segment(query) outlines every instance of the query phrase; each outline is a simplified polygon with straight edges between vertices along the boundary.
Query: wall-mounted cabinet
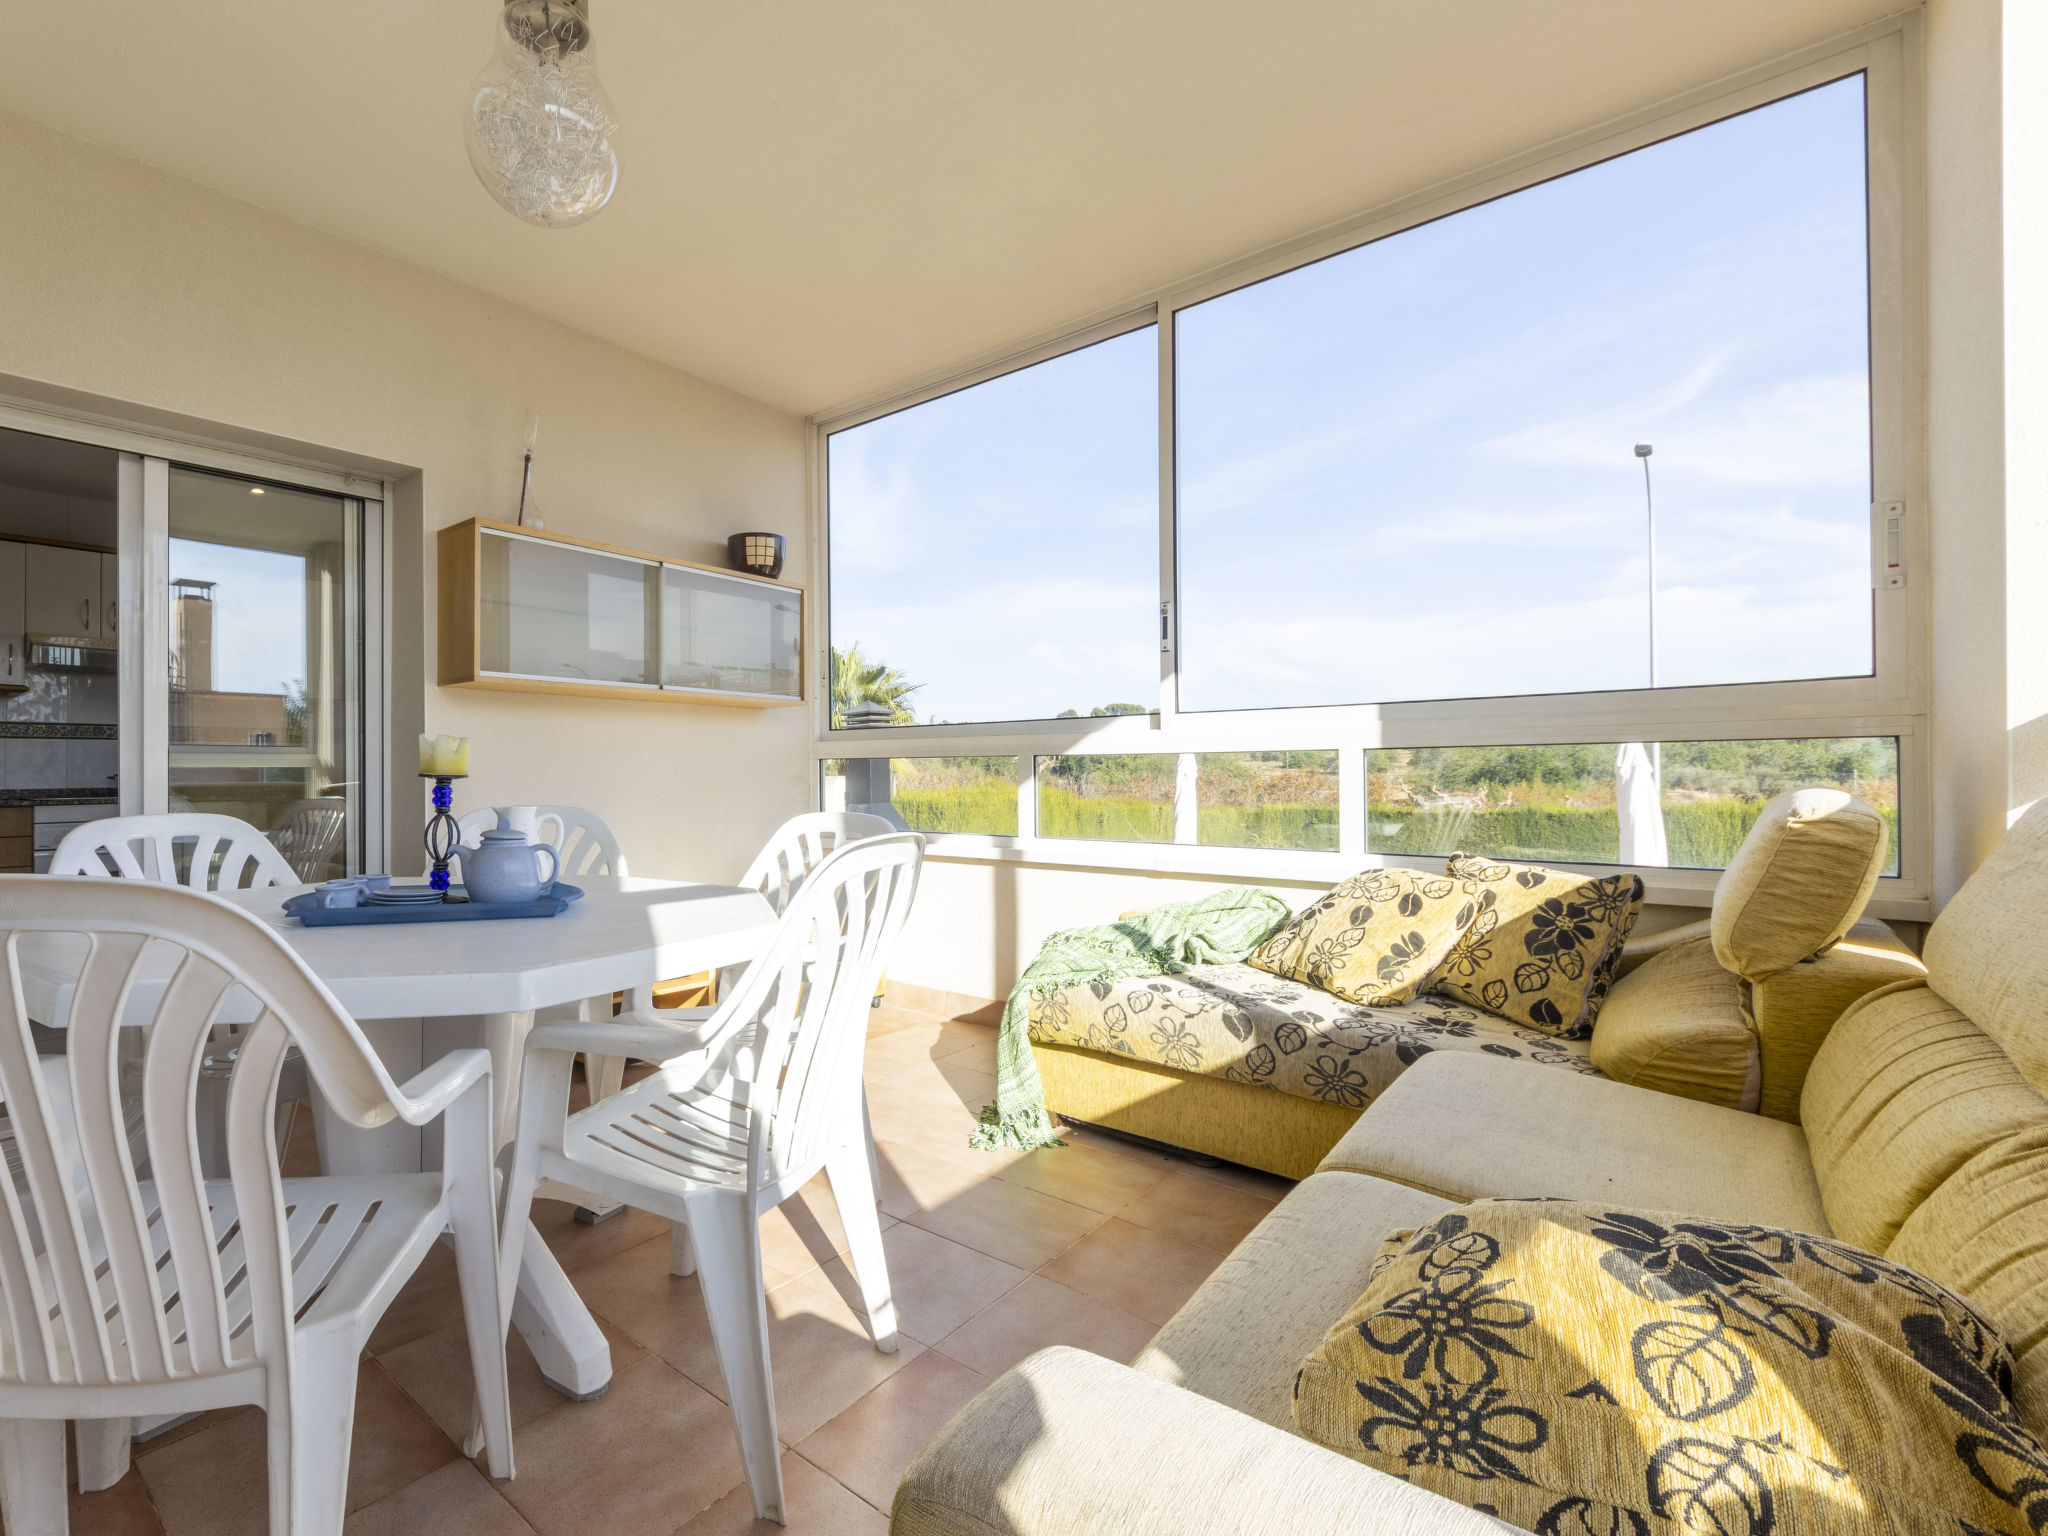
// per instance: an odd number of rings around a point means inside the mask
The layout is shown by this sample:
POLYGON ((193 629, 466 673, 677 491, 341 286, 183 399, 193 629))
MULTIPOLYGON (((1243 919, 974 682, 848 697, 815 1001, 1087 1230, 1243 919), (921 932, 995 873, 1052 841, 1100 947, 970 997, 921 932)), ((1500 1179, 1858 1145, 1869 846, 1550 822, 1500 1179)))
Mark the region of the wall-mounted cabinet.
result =
POLYGON ((803 591, 793 585, 475 518, 439 531, 439 680, 443 685, 765 707, 802 702, 803 591))

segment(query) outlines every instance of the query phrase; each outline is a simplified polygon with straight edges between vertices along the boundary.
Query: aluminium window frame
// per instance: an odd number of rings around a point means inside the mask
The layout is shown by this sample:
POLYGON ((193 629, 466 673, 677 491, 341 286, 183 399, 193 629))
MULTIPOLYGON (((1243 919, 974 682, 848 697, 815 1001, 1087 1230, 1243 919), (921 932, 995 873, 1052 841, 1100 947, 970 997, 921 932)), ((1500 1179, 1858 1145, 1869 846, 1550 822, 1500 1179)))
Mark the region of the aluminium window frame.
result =
MULTIPOLYGON (((1891 736, 1899 741, 1900 874, 1881 880, 1873 914, 1920 921, 1932 916, 1929 620, 1925 378, 1926 305, 1920 15, 1893 17, 1192 277, 1024 345, 813 418, 808 425, 811 567, 825 618, 811 632, 813 760, 869 755, 848 731, 829 729, 831 619, 826 444, 832 434, 1148 325, 1159 325, 1159 593, 1172 604, 1171 643, 1162 647, 1159 706, 1150 715, 887 728, 873 746, 891 756, 1017 755, 1020 829, 1015 836, 933 835, 932 856, 1324 885, 1369 863, 1435 869, 1442 861, 1365 852, 1365 751, 1378 748, 1891 736), (1868 174, 1872 548, 1881 505, 1904 503, 1905 585, 1873 586, 1873 671, 1869 676, 1466 699, 1189 712, 1178 708, 1174 320, 1181 309, 1634 150, 1856 74, 1864 75, 1868 174), (1338 749, 1341 841, 1336 854, 1039 838, 1035 831, 1035 758, 1069 752, 1187 753, 1338 749)), ((1653 902, 1708 905, 1719 871, 1640 868, 1653 902)))

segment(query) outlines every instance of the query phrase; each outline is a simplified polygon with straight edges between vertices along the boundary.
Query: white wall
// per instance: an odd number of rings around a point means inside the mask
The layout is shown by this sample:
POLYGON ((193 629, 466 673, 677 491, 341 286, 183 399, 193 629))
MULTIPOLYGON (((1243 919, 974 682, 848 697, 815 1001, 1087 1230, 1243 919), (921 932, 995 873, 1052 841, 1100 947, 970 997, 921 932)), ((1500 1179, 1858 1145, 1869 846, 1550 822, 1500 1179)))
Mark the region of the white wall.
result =
MULTIPOLYGON (((499 800, 586 803, 615 822, 637 871, 733 879, 777 821, 811 804, 805 712, 474 693, 433 684, 433 530, 473 516, 510 517, 515 504, 522 438, 530 412, 543 416, 535 489, 551 530, 718 564, 728 532, 760 527, 792 534, 790 579, 803 581, 804 435, 797 419, 400 263, 4 113, 0 117, 0 394, 88 405, 146 426, 188 417, 191 431, 273 452, 290 443, 326 463, 400 475, 394 515, 405 562, 394 583, 395 759, 412 756, 408 731, 423 727, 472 737, 475 777, 458 788, 458 808, 499 800)), ((393 841, 402 861, 417 841, 416 780, 393 781, 393 841)), ((577 231, 554 237, 554 264, 531 274, 536 285, 578 282, 577 231)), ((692 294, 676 302, 717 303, 717 294, 692 294)))
POLYGON ((1979 863, 2016 813, 2048 792, 2048 442, 2042 423, 2048 420, 2048 117, 2039 84, 2048 65, 2048 12, 2035 0, 1932 0, 1927 9, 1927 115, 1930 515, 1932 532, 1936 897, 1944 901, 1979 863))

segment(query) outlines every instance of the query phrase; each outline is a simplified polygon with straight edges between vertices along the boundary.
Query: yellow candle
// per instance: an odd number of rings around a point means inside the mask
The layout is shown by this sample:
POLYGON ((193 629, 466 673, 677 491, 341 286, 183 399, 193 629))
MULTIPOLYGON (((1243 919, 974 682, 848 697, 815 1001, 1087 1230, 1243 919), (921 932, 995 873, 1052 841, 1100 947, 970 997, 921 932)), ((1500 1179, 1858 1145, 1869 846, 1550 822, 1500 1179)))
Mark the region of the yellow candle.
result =
POLYGON ((469 739, 445 734, 436 736, 421 734, 419 738, 419 771, 422 775, 439 776, 466 776, 468 771, 469 739))

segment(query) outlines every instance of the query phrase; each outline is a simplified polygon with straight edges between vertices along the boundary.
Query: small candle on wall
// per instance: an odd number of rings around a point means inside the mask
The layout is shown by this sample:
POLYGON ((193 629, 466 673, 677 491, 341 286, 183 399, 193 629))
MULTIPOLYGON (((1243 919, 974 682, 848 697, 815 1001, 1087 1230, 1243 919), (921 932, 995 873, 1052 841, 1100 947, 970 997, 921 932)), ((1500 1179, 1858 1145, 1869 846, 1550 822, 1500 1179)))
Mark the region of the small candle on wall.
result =
POLYGON ((424 776, 462 777, 467 775, 469 760, 469 740, 461 736, 420 734, 419 740, 420 774, 424 776))

